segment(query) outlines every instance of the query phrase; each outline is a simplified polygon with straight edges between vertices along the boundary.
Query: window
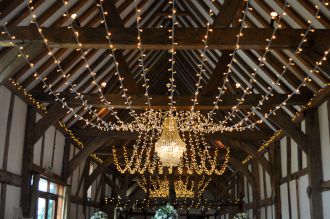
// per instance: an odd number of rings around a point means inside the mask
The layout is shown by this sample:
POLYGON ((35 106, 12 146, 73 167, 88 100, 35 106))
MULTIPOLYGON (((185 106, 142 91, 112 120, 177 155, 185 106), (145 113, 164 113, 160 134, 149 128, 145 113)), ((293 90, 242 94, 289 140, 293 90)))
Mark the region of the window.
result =
POLYGON ((39 180, 38 191, 39 189, 38 194, 36 218, 39 219, 54 219, 61 218, 60 216, 62 213, 63 199, 64 187, 44 178, 40 178, 39 180))

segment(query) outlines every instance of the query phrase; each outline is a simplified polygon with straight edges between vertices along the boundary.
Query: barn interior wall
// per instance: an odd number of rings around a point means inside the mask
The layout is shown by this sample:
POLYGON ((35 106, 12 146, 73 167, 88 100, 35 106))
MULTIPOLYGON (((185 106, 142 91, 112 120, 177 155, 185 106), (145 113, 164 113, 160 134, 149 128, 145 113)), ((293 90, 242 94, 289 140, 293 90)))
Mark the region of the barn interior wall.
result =
MULTIPOLYGON (((20 207, 21 192, 22 166, 25 130, 28 105, 19 97, 2 85, 0 88, 0 100, 1 104, 0 111, 0 185, 0 218, 14 218, 15 212, 14 208, 20 207)), ((97 210, 96 206, 86 206, 86 216, 83 211, 83 207, 82 203, 76 200, 82 199, 82 186, 78 189, 79 182, 82 180, 82 172, 85 162, 82 162, 79 167, 75 169, 72 175, 66 181, 62 176, 63 155, 65 144, 65 135, 54 126, 52 126, 47 129, 42 137, 35 143, 33 153, 33 168, 35 172, 52 180, 54 175, 54 181, 62 180, 67 182, 67 187, 70 188, 72 198, 70 206, 70 218, 88 218, 97 210), (51 169, 52 175, 47 174, 51 169)), ((96 203, 100 203, 100 193, 96 199, 96 188, 99 183, 100 177, 91 185, 91 200, 96 203)), ((70 149, 71 154, 70 158, 79 152, 78 148, 71 144, 70 149)), ((35 122, 42 118, 38 113, 35 122)))

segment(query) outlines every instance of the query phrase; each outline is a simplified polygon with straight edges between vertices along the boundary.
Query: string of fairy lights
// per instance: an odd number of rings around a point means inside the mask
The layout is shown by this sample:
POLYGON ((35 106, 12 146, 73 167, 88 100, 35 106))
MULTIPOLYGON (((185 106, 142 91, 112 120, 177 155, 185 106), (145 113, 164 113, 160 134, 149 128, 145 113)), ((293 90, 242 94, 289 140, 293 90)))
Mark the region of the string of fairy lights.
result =
MULTIPOLYGON (((265 40, 267 43, 265 47, 265 51, 263 54, 259 59, 259 63, 257 67, 253 68, 253 72, 251 73, 251 77, 249 86, 243 91, 243 95, 238 100, 236 105, 232 107, 231 111, 229 115, 225 115, 225 119, 220 123, 225 124, 229 119, 231 122, 231 118, 238 109, 238 106, 244 103, 245 99, 245 98, 248 94, 252 94, 253 84, 256 80, 257 72, 261 67, 265 65, 266 59, 267 56, 270 51, 270 47, 271 47, 273 41, 277 39, 276 34, 278 29, 282 27, 281 21, 283 16, 287 15, 286 14, 285 10, 288 6, 288 2, 286 1, 285 1, 281 10, 282 11, 279 15, 279 17, 276 23, 271 36, 265 40)), ((245 120, 241 120, 235 124, 243 124, 241 123, 245 120)), ((230 65, 229 68, 231 67, 230 65)))
POLYGON ((142 48, 142 39, 141 34, 143 31, 141 24, 141 9, 138 8, 138 5, 137 0, 134 0, 135 12, 136 19, 137 35, 137 42, 138 40, 137 46, 139 53, 140 56, 138 60, 139 62, 139 66, 141 69, 141 75, 143 79, 144 83, 143 87, 145 87, 145 94, 144 94, 147 99, 147 102, 145 103, 148 107, 150 110, 151 106, 151 101, 152 99, 149 94, 149 87, 148 83, 149 79, 147 79, 146 74, 148 70, 145 66, 144 63, 144 59, 146 56, 142 48))
MULTIPOLYGON (((102 123, 105 127, 109 128, 108 122, 104 121, 103 119, 99 117, 95 110, 93 110, 91 105, 88 104, 81 93, 76 90, 76 84, 72 84, 68 79, 69 75, 65 73, 63 69, 60 64, 61 62, 54 54, 49 46, 48 40, 43 33, 40 25, 37 21, 37 17, 34 11, 34 7, 30 5, 33 1, 29 1, 28 8, 30 12, 31 16, 31 23, 35 24, 40 36, 42 37, 44 44, 47 48, 48 54, 54 61, 57 66, 58 72, 60 72, 62 77, 66 79, 66 83, 70 86, 70 91, 75 93, 77 97, 81 102, 84 109, 89 111, 93 118, 97 118, 97 121, 102 123)), ((60 102, 64 108, 68 108, 68 114, 71 113, 75 116, 74 117, 85 122, 87 125, 91 125, 93 127, 100 127, 100 124, 95 123, 90 120, 84 118, 80 115, 76 113, 72 107, 69 107, 68 103, 65 100, 65 98, 60 98, 58 93, 52 89, 52 85, 47 83, 47 77, 42 77, 40 73, 39 75, 34 68, 34 64, 27 59, 28 55, 23 52, 24 47, 19 47, 20 52, 28 64, 34 71, 34 77, 42 81, 44 88, 47 88, 48 92, 55 97, 55 100, 60 102)), ((5 25, 4 27, 7 35, 13 40, 15 39, 15 36, 11 35, 5 25)), ((93 84, 98 85, 94 79, 93 84)), ((120 122, 121 121, 118 116, 117 118, 120 122)), ((91 75, 95 75, 95 73, 91 73, 91 75)), ((110 129, 114 129, 113 125, 110 129)), ((86 62, 86 58, 82 58, 85 60, 86 62)))
MULTIPOLYGON (((273 82, 272 81, 272 86, 268 87, 268 92, 264 95, 263 95, 261 100, 258 102, 257 106, 252 107, 252 110, 249 112, 247 114, 240 122, 244 121, 242 120, 247 120, 249 116, 251 116, 255 110, 259 109, 263 105, 265 101, 269 100, 269 96, 273 96, 272 92, 274 89, 276 84, 279 84, 280 80, 287 71, 294 63, 294 57, 299 54, 303 51, 303 47, 302 49, 303 44, 307 42, 307 37, 310 32, 314 32, 314 29, 312 28, 314 21, 310 20, 308 21, 309 25, 305 32, 301 34, 302 39, 301 40, 298 45, 298 46, 293 53, 293 54, 285 65, 283 65, 283 69, 281 73, 277 73, 277 81, 273 82)), ((292 93, 288 94, 288 97, 273 110, 272 110, 268 113, 265 114, 263 118, 262 118, 256 122, 246 126, 246 128, 250 128, 259 123, 265 119, 270 115, 275 113, 277 110, 286 105, 286 103, 294 94, 299 93, 299 88, 305 84, 306 82, 310 80, 309 74, 292 93)), ((259 68, 265 64, 267 54, 266 53, 261 59, 261 62, 258 67, 259 68)), ((317 10, 313 18, 315 22, 316 19, 317 20, 319 12, 320 12, 319 6, 315 6, 317 10)), ((246 94, 247 93, 244 93, 240 101, 244 102, 244 98, 246 94)), ((255 81, 256 69, 255 70, 253 77, 254 77, 252 81, 255 81)), ((270 51, 268 46, 266 49, 267 53, 270 51)), ((314 73, 316 71, 312 70, 311 69, 310 73, 314 73)), ((226 119, 227 119, 232 115, 228 115, 226 119)), ((240 123, 237 123, 233 126, 236 126, 240 123)), ((283 16, 285 15, 283 11, 283 16)))
MULTIPOLYGON (((198 180, 193 180, 190 176, 184 177, 180 177, 174 180, 174 185, 176 197, 181 198, 188 198, 201 197, 201 196, 211 180, 211 179, 204 176, 198 180)), ((140 180, 137 181, 139 185, 145 193, 149 193, 149 198, 165 198, 169 197, 169 189, 170 181, 167 176, 161 177, 158 176, 154 177, 150 176, 147 180, 143 175, 140 180)))
MULTIPOLYGON (((223 209, 227 211, 229 206, 238 206, 242 200, 237 199, 231 200, 229 199, 214 201, 209 200, 205 198, 196 200, 188 198, 177 198, 173 203, 174 207, 175 205, 178 210, 183 210, 188 211, 192 209, 200 209, 203 211, 205 210, 216 209, 218 210, 223 209)), ((161 206, 167 205, 168 200, 164 199, 156 199, 152 201, 148 199, 138 200, 125 200, 118 198, 111 198, 105 197, 103 202, 107 205, 113 205, 117 208, 121 208, 125 210, 145 210, 146 208, 156 210, 161 206)))
POLYGON ((219 108, 218 103, 221 102, 221 98, 222 96, 226 91, 227 90, 226 83, 227 82, 229 81, 228 76, 232 70, 230 68, 232 64, 235 60, 235 55, 237 51, 238 51, 240 47, 239 44, 241 37, 243 37, 243 31, 245 27, 245 20, 247 16, 248 10, 251 10, 249 3, 250 2, 245 0, 246 3, 243 11, 243 15, 242 19, 239 19, 240 26, 239 31, 239 32, 236 36, 236 40, 235 47, 233 51, 230 55, 232 57, 228 65, 228 70, 223 75, 224 79, 222 84, 221 86, 217 88, 219 92, 215 99, 214 104, 214 106, 210 112, 208 112, 208 120, 212 120, 211 118, 214 114, 215 116, 215 110, 217 110, 219 108))
MULTIPOLYGON (((299 54, 303 51, 302 45, 307 42, 307 37, 308 33, 313 32, 315 31, 312 28, 313 23, 310 19, 309 21, 309 26, 305 32, 301 34, 302 38, 297 48, 289 59, 287 63, 283 66, 283 70, 279 75, 278 73, 278 78, 276 82, 273 82, 273 86, 270 87, 269 92, 265 95, 262 98, 258 103, 257 107, 253 107, 253 109, 257 109, 261 107, 264 103, 264 102, 268 100, 270 95, 272 95, 272 91, 274 90, 274 84, 280 83, 279 82, 281 77, 287 72, 288 68, 294 64, 294 57, 299 54)), ((317 68, 319 67, 318 63, 315 63, 314 68, 309 70, 307 75, 304 79, 298 86, 295 90, 288 94, 286 99, 272 110, 271 110, 267 113, 265 113, 263 117, 259 120, 254 123, 247 126, 245 127, 249 128, 254 126, 257 124, 262 122, 267 119, 270 115, 275 114, 275 112, 281 108, 281 107, 286 105, 286 103, 294 94, 299 93, 300 88, 305 85, 305 83, 311 80, 310 76, 317 73, 317 68)), ((318 19, 318 15, 320 10, 318 6, 314 6, 317 8, 317 12, 315 13, 314 20, 318 19)), ((243 119, 245 119, 253 113, 249 112, 243 119)), ((326 57, 322 57, 321 61, 322 60, 326 60, 326 57)), ((327 50, 324 55, 327 55, 327 50)))
POLYGON ((167 85, 169 94, 170 104, 169 102, 170 108, 170 113, 174 112, 173 111, 174 104, 176 103, 174 100, 174 94, 176 86, 175 83, 175 76, 176 72, 175 67, 175 56, 176 52, 175 47, 176 47, 178 43, 176 42, 175 41, 175 26, 179 24, 178 23, 176 19, 176 15, 175 0, 169 0, 169 3, 171 7, 171 15, 169 16, 171 19, 171 28, 168 30, 169 34, 169 38, 171 41, 171 47, 169 51, 171 54, 171 56, 169 60, 171 65, 169 69, 168 70, 170 73, 170 81, 167 85))

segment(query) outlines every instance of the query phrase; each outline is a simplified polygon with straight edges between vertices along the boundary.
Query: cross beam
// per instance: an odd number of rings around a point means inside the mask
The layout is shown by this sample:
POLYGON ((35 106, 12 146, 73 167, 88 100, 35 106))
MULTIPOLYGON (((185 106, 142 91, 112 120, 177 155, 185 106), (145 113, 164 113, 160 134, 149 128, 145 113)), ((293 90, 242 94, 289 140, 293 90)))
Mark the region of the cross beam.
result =
MULTIPOLYGON (((152 109, 156 109, 169 110, 168 97, 164 95, 150 95, 151 99, 152 109)), ((112 107, 119 109, 127 109, 127 105, 121 94, 104 94, 105 98, 112 104, 112 107)), ((241 95, 223 95, 222 100, 219 104, 219 109, 231 109, 232 107, 237 105, 238 99, 240 99, 241 95)), ((200 96, 197 101, 199 101, 195 108, 199 110, 213 110, 215 97, 213 96, 205 97, 207 96, 200 96)), ((176 96, 175 99, 176 103, 175 108, 181 110, 190 110, 191 108, 193 96, 176 96)), ((147 108, 147 98, 143 95, 131 95, 132 105, 130 106, 134 109, 143 110, 147 108)), ((262 98, 262 95, 258 94, 254 94, 246 96, 244 103, 239 105, 238 108, 246 109, 257 105, 262 98)), ((298 94, 293 96, 287 101, 287 105, 305 105, 310 99, 313 96, 309 94, 298 94)), ((287 94, 275 94, 267 100, 262 108, 273 107, 278 105, 287 99, 287 94)), ((98 94, 87 93, 82 95, 87 102, 95 107, 105 107, 105 104, 100 99, 98 94)), ((82 105, 80 100, 70 93, 62 93, 59 98, 64 98, 69 105, 73 107, 82 105)), ((42 92, 40 93, 33 93, 35 98, 42 102, 52 103, 56 100, 51 96, 42 92)))
MULTIPOLYGON (((208 49, 232 50, 236 48, 236 36, 239 32, 239 28, 215 28, 209 36, 208 41, 208 49)), ((175 49, 204 49, 204 44, 201 39, 204 37, 205 29, 201 28, 177 28, 175 35, 177 44, 175 49)), ((79 48, 72 31, 64 26, 57 28, 43 28, 43 33, 47 39, 49 46, 57 48, 79 48)), ((240 49, 265 49, 268 42, 265 40, 272 36, 273 28, 245 28, 244 35, 240 41, 240 49)), ((160 28, 148 28, 143 30, 142 35, 143 42, 142 49, 159 50, 167 50, 171 48, 171 42, 168 38, 168 30, 160 28)), ((105 37, 106 33, 104 28, 95 28, 83 27, 78 30, 82 48, 104 49, 109 47, 108 41, 105 37)), ((137 49, 136 34, 136 28, 118 28, 114 27, 110 29, 112 36, 112 43, 115 49, 137 49)), ((283 49, 296 48, 301 40, 301 34, 305 32, 305 29, 279 29, 276 40, 271 45, 271 49, 283 49)), ((23 46, 30 43, 37 44, 42 44, 43 40, 35 27, 16 27, 7 27, 10 33, 17 38, 12 41, 19 46, 23 46)), ((307 47, 311 47, 316 43, 320 46, 328 47, 330 43, 330 29, 317 29, 311 36, 309 41, 302 46, 307 47)), ((0 46, 6 47, 14 45, 9 43, 10 39, 5 35, 0 35, 0 46)))

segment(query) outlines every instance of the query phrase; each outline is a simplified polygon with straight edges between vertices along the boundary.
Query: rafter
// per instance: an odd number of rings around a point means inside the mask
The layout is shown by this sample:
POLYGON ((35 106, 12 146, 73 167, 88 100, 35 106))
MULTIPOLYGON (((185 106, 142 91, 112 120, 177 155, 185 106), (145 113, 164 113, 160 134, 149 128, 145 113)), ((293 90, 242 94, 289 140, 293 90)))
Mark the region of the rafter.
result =
MULTIPOLYGON (((208 40, 208 49, 215 49, 230 50, 235 48, 236 44, 236 35, 238 32, 238 28, 213 28, 213 31, 208 40)), ((176 31, 176 40, 177 42, 176 49, 201 49, 205 46, 201 40, 203 38, 204 28, 178 28, 176 31)), ((65 27, 61 28, 44 28, 43 32, 48 41, 49 46, 57 48, 79 48, 71 30, 65 27)), ((266 39, 272 35, 273 29, 269 28, 246 28, 244 31, 245 37, 240 40, 240 49, 264 49, 267 44, 266 39)), ((141 36, 144 40, 143 49, 148 49, 167 50, 171 48, 171 43, 168 39, 168 30, 159 28, 145 28, 141 36)), ((82 43, 82 48, 86 48, 103 49, 109 47, 108 42, 104 36, 106 35, 104 28, 95 28, 83 27, 79 29, 80 42, 82 43)), ((281 49, 296 48, 300 42, 301 34, 307 30, 303 29, 278 29, 277 40, 272 43, 270 49, 281 49)), ((113 46, 117 49, 136 49, 136 28, 111 28, 113 46)), ((35 27, 7 27, 10 33, 17 38, 11 41, 17 45, 22 46, 31 43, 31 45, 39 44, 43 44, 43 41, 35 27)), ((316 29, 308 42, 304 44, 304 48, 313 46, 313 42, 317 42, 317 45, 326 47, 330 42, 330 37, 325 37, 330 35, 330 29, 316 29)), ((5 35, 0 35, 0 46, 8 47, 13 45, 9 43, 10 39, 5 35)))
POLYGON ((299 127, 291 121, 291 119, 286 113, 282 111, 278 111, 276 114, 278 115, 276 116, 272 115, 270 116, 270 120, 284 130, 298 145, 305 153, 307 153, 308 143, 307 139, 308 139, 306 134, 303 133, 299 127))

